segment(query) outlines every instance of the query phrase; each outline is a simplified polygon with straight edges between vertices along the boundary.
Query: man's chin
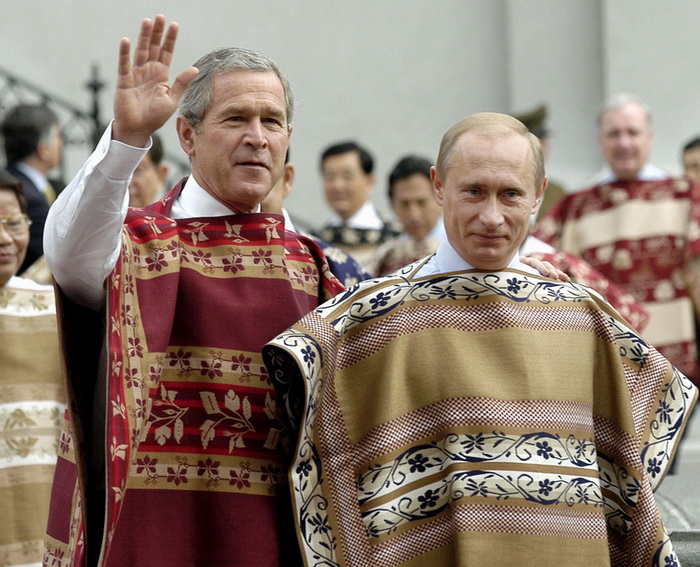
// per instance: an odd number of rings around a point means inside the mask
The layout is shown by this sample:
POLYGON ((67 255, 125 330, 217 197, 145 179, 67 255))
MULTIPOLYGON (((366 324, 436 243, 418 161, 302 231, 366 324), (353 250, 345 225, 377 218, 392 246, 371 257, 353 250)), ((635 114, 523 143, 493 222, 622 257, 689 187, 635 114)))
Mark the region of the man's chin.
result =
POLYGON ((624 181, 635 180, 637 177, 641 168, 638 168, 636 164, 627 164, 623 166, 612 169, 617 178, 624 181))

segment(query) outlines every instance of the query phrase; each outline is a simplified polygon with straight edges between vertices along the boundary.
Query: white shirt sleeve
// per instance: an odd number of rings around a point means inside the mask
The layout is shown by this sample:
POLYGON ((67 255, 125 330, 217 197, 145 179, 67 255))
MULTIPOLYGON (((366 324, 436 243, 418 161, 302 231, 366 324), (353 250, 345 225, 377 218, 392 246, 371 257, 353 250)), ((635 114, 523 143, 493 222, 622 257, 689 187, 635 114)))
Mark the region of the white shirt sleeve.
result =
POLYGON ((69 184, 59 195, 49 210, 44 231, 44 250, 47 262, 56 281, 64 293, 73 301, 96 310, 102 309, 105 299, 104 282, 115 266, 121 249, 121 233, 128 207, 128 187, 131 176, 141 160, 150 148, 136 148, 111 139, 112 129, 110 125, 103 135, 95 150, 69 184))

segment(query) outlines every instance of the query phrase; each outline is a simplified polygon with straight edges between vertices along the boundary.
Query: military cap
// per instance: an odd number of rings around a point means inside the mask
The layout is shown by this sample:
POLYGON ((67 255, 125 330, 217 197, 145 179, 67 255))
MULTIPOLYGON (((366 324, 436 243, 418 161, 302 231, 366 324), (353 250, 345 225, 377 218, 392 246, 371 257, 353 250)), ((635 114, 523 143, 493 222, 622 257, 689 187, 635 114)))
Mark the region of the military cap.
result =
POLYGON ((513 117, 522 122, 528 129, 532 133, 539 138, 547 137, 548 133, 545 123, 547 116, 547 106, 543 104, 529 112, 518 114, 513 114, 513 117))

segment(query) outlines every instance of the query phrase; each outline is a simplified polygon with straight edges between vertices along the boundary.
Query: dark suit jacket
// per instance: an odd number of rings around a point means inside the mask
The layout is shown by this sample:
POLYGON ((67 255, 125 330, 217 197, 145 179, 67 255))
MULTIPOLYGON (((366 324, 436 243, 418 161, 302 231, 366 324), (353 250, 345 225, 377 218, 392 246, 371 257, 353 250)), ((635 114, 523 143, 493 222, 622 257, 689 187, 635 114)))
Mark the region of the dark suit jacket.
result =
POLYGON ((24 189, 28 207, 27 213, 32 221, 30 229, 30 240, 27 251, 26 257, 18 272, 20 274, 35 261, 43 255, 43 239, 44 225, 49 208, 44 195, 41 191, 31 180, 31 179, 13 165, 9 165, 5 170, 19 181, 20 181, 24 189))

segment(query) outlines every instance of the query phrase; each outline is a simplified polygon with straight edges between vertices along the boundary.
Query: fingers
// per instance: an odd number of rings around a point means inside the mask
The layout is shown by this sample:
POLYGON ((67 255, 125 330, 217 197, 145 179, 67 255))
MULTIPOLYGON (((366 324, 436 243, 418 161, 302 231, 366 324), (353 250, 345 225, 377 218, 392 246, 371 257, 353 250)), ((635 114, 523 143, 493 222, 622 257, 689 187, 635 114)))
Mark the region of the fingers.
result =
POLYGON ((120 42, 118 64, 118 76, 125 76, 129 74, 131 70, 130 55, 130 48, 131 50, 130 40, 127 38, 122 38, 120 42))
POLYGON ((158 13, 153 20, 145 19, 142 22, 140 31, 134 55, 133 67, 143 66, 150 61, 154 61, 161 62, 168 66, 170 65, 177 37, 178 25, 173 21, 165 30, 166 19, 164 15, 158 13), (165 39, 161 47, 161 42, 165 33, 165 39))
POLYGON ((165 26, 165 16, 159 13, 155 18, 150 40, 149 53, 149 60, 156 61, 160 59, 161 45, 160 46, 165 26))
POLYGON ((167 30, 159 56, 159 61, 167 66, 170 66, 174 50, 179 29, 177 22, 171 22, 167 30))
POLYGON ((139 36, 134 54, 134 68, 143 65, 148 61, 150 50, 151 40, 154 24, 152 20, 148 19, 143 19, 139 36))
POLYGON ((559 281, 568 282, 570 281, 570 277, 564 272, 556 267, 548 261, 543 261, 542 263, 544 268, 547 272, 547 274, 542 274, 559 281))
POLYGON ((533 257, 525 256, 520 256, 520 260, 527 265, 537 270, 543 276, 551 278, 560 281, 567 282, 571 281, 569 275, 556 267, 548 261, 538 259, 533 257))

